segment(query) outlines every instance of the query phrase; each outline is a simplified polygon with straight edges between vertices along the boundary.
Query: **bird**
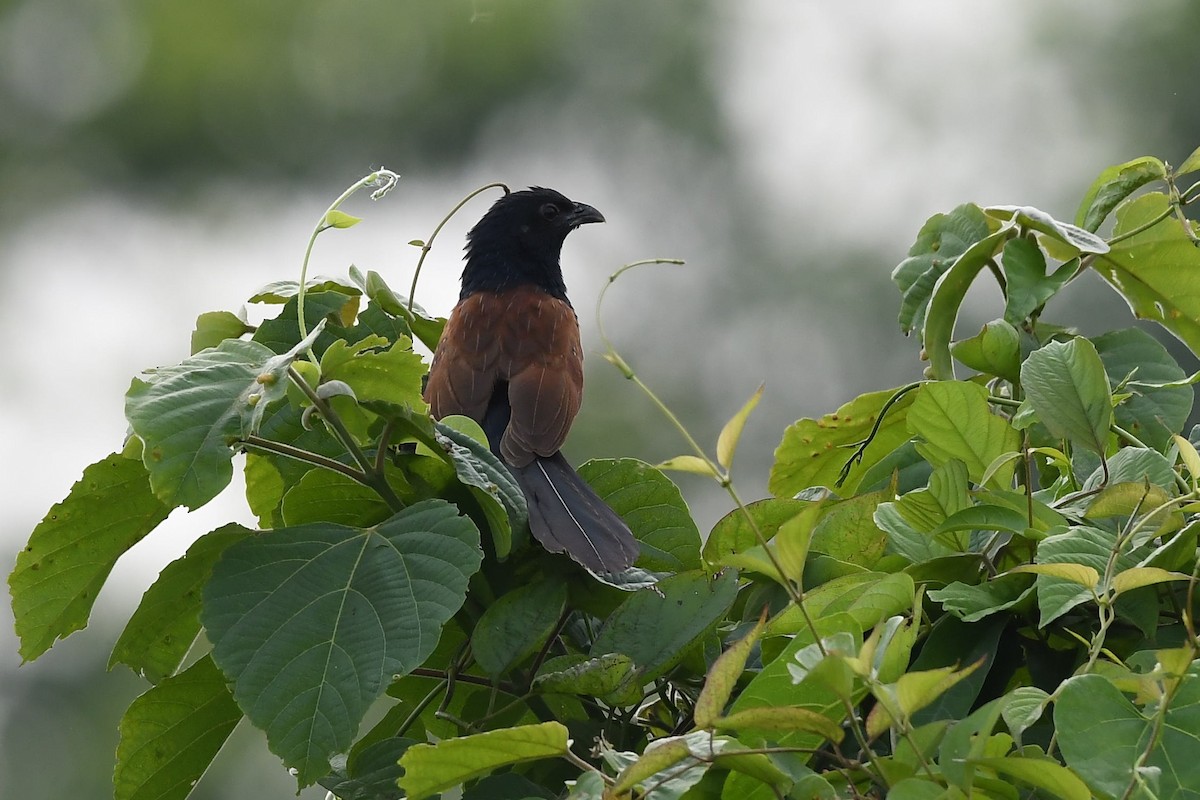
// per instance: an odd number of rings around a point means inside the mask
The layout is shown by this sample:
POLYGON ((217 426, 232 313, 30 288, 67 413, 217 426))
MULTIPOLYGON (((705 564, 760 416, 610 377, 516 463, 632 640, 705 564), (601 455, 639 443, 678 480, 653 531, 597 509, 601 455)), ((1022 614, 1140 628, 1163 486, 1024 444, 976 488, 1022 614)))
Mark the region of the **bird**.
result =
POLYGON ((551 553, 565 553, 594 574, 617 574, 630 568, 639 554, 639 544, 628 526, 572 468, 560 451, 581 405, 583 386, 583 360, 578 319, 567 295, 560 262, 561 249, 568 234, 584 224, 605 222, 604 216, 591 205, 574 202, 553 189, 535 187, 508 193, 496 201, 467 235, 460 293, 435 350, 423 396, 436 420, 453 414, 470 417, 482 426, 491 449, 513 474, 527 501, 531 534, 551 553))

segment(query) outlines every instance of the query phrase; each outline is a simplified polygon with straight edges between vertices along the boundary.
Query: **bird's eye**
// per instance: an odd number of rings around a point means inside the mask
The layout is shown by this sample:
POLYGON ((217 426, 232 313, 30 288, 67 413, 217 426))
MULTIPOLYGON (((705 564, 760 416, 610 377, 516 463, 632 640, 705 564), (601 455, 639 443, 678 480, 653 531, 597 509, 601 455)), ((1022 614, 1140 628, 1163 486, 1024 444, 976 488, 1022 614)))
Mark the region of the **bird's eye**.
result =
POLYGON ((545 220, 553 220, 560 212, 559 208, 554 203, 546 203, 540 208, 540 213, 545 220))

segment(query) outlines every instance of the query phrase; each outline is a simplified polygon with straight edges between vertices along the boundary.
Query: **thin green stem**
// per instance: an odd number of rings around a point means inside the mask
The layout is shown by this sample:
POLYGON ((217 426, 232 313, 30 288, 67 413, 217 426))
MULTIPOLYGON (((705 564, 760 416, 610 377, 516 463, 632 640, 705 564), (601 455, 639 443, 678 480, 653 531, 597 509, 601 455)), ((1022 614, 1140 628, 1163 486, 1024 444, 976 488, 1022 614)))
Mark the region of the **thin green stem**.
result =
POLYGON ((256 435, 250 435, 238 441, 243 447, 272 453, 305 463, 321 467, 340 473, 364 485, 368 485, 366 481, 366 475, 350 466, 325 456, 286 444, 267 439, 256 435))
POLYGON ((362 470, 362 477, 360 482, 375 490, 394 512, 404 508, 404 504, 398 497, 387 481, 386 475, 364 452, 345 425, 344 421, 305 379, 293 367, 289 367, 289 377, 308 398, 349 454, 362 470))
POLYGON ((421 253, 414 271, 408 297, 407 310, 410 316, 413 314, 414 300, 418 281, 426 256, 431 249, 434 241, 444 226, 467 202, 488 189, 497 188, 503 189, 506 195, 510 193, 510 189, 506 184, 498 182, 492 182, 476 189, 463 198, 438 224, 431 235, 421 245, 421 253))
MULTIPOLYGON (((384 168, 380 168, 364 177, 345 190, 324 212, 309 237, 302 263, 297 298, 297 312, 300 340, 307 337, 307 325, 304 313, 307 277, 308 268, 317 236, 332 226, 328 221, 330 214, 338 209, 343 202, 364 187, 378 187, 370 194, 373 200, 381 199, 395 185, 399 178, 398 174, 384 168)), ((310 346, 308 353, 309 360, 316 362, 315 354, 310 346)))
POLYGON ((403 737, 407 731, 420 717, 432 702, 436 699, 439 694, 447 689, 448 685, 448 681, 443 679, 436 685, 430 691, 422 700, 418 702, 411 712, 402 723, 395 734, 396 737, 403 737))

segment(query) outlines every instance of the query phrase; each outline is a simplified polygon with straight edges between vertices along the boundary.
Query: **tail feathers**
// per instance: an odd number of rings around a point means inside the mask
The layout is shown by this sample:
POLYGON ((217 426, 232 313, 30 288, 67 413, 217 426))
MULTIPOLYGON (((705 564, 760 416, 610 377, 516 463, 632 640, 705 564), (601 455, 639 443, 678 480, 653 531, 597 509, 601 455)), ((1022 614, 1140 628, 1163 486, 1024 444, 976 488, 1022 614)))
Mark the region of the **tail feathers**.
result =
POLYGON ((630 567, 638 555, 638 543, 627 525, 579 476, 560 453, 547 457, 538 457, 524 467, 511 468, 525 494, 529 508, 529 524, 534 537, 550 552, 564 552, 591 571, 599 573, 618 573, 630 567))

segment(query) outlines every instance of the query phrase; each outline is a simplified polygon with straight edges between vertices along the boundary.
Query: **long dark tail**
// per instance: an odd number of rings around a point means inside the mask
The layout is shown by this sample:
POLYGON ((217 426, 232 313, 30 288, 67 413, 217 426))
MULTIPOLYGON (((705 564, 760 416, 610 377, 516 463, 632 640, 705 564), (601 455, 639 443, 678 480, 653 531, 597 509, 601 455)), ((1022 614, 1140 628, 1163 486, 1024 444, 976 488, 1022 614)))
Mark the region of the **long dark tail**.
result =
POLYGON ((539 457, 523 468, 511 468, 523 490, 529 507, 530 531, 549 552, 564 552, 593 572, 618 573, 630 567, 639 553, 638 543, 625 523, 572 468, 561 453, 547 457, 539 457))
MULTIPOLYGON (((528 506, 530 531, 546 550, 557 553, 564 552, 588 569, 598 573, 617 573, 630 568, 639 553, 639 544, 626 524, 573 469, 559 451, 548 457, 537 457, 525 467, 508 466, 522 488, 528 506)), ((506 384, 500 384, 495 391, 482 424, 494 453, 502 458, 499 449, 500 438, 507 427, 511 411, 508 401, 506 384)))

